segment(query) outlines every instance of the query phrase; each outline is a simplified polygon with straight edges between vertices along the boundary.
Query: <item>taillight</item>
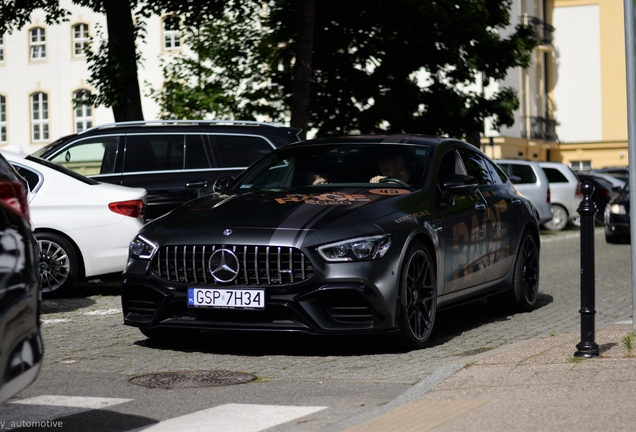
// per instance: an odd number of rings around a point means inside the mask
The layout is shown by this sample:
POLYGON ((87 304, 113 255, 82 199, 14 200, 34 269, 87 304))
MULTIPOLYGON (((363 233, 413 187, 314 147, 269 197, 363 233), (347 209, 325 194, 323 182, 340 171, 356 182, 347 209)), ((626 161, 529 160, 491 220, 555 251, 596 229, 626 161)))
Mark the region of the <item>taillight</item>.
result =
POLYGON ((18 181, 6 181, 4 182, 0 182, 0 198, 8 205, 29 219, 29 209, 26 191, 24 185, 18 181))
POLYGON ((127 201, 115 202, 108 205, 109 209, 114 212, 126 216, 137 218, 143 218, 145 214, 145 203, 141 200, 129 200, 127 201))
POLYGON ((547 203, 551 203, 551 193, 550 188, 548 188, 546 194, 546 201, 547 203))
POLYGON ((582 197, 581 189, 581 185, 580 181, 577 185, 576 191, 575 194, 576 197, 582 197))

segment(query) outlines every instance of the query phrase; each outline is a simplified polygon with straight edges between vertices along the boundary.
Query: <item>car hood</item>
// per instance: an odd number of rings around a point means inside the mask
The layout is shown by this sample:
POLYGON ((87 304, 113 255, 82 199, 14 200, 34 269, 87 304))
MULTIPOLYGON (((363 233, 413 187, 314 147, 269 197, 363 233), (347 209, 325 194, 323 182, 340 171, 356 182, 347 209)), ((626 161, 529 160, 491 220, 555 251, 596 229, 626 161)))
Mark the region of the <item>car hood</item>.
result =
POLYGON ((161 227, 175 227, 179 229, 209 229, 214 228, 227 229, 237 228, 270 229, 327 229, 371 222, 410 206, 418 198, 415 192, 399 188, 358 188, 326 189, 270 190, 244 191, 212 194, 192 201, 181 206, 157 221, 161 227))

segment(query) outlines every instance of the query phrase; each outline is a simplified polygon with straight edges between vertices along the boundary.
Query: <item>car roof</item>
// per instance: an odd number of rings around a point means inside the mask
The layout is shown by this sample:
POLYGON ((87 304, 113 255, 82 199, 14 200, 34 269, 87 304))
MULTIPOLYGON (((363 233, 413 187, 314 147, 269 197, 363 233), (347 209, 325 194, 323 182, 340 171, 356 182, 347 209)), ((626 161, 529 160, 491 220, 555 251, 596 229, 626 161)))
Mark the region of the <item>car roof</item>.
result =
POLYGON ((147 132, 164 131, 182 131, 186 128, 197 128, 204 129, 208 128, 217 131, 232 132, 230 131, 255 132, 258 130, 258 134, 286 134, 291 133, 295 136, 302 131, 302 129, 291 127, 287 127, 280 124, 263 122, 249 121, 209 120, 144 120, 142 121, 132 121, 108 123, 94 126, 76 134, 78 136, 92 134, 106 131, 111 132, 115 130, 122 132, 138 132, 140 128, 147 132))
POLYGON ((293 143, 294 146, 301 145, 332 144, 345 144, 349 143, 354 144, 364 143, 387 144, 412 144, 437 145, 445 141, 461 142, 463 141, 437 136, 414 134, 368 134, 364 135, 348 135, 328 137, 319 138, 293 143))

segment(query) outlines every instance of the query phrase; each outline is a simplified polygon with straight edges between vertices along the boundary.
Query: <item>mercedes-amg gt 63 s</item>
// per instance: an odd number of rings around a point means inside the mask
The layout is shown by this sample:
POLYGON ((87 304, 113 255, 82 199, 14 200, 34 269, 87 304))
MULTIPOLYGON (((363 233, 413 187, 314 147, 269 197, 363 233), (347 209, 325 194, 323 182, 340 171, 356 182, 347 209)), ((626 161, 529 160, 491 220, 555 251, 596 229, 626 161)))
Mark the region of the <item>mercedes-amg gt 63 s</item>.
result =
POLYGON ((189 202, 144 226, 130 246, 129 259, 122 278, 122 301, 125 324, 137 327, 146 337, 166 340, 190 337, 202 330, 293 331, 320 334, 394 333, 398 342, 406 349, 424 348, 432 332, 438 309, 476 298, 491 297, 498 304, 507 304, 522 312, 532 310, 538 297, 540 240, 536 212, 529 200, 520 194, 499 167, 475 147, 455 139, 414 135, 356 136, 310 140, 282 146, 261 159, 236 178, 217 182, 216 192, 189 202))

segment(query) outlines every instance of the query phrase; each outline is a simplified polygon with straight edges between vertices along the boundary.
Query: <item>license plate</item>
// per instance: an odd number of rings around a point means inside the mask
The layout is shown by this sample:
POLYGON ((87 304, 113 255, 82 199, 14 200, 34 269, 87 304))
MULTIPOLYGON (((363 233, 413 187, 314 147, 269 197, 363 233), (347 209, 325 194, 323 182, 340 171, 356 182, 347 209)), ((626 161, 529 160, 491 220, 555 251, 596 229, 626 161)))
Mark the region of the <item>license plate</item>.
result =
POLYGON ((247 290, 235 289, 201 288, 188 288, 188 307, 217 308, 265 309, 265 291, 261 289, 251 289, 247 290))

